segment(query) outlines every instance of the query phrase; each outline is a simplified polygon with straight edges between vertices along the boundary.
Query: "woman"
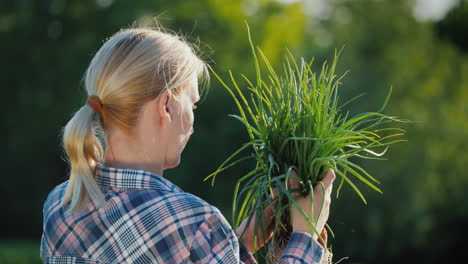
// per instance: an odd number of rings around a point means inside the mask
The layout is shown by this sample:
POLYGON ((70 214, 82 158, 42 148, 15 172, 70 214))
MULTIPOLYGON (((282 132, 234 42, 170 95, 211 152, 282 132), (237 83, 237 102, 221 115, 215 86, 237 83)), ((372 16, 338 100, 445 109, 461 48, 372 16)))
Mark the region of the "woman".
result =
MULTIPOLYGON (((164 170, 176 167, 180 161, 180 155, 193 131, 195 103, 199 100, 198 79, 208 78, 207 65, 196 56, 192 47, 179 37, 159 30, 139 28, 122 30, 107 40, 91 61, 84 78, 88 101, 73 116, 63 130, 63 143, 71 168, 69 180, 53 189, 44 205, 44 227, 41 245, 41 257, 45 263, 254 263, 254 224, 246 221, 234 232, 219 210, 196 196, 186 193, 163 177, 164 170)), ((319 263, 324 251, 302 216, 297 210, 293 210, 293 233, 286 249, 280 259, 280 263, 319 263)), ((321 187, 315 189, 316 197, 326 197, 326 202, 321 215, 314 211, 317 230, 322 230, 328 217, 330 194, 335 176, 331 169, 323 182, 326 188, 324 196, 321 187)), ((307 196, 296 199, 304 209, 310 208, 310 201, 307 196)), ((264 220, 267 225, 273 213, 271 207, 265 209, 264 220)), ((257 244, 262 247, 272 235, 270 229, 257 244)), ((319 198, 314 200, 314 208, 319 208, 323 200, 319 198)), ((298 181, 290 181, 293 186, 298 181)))

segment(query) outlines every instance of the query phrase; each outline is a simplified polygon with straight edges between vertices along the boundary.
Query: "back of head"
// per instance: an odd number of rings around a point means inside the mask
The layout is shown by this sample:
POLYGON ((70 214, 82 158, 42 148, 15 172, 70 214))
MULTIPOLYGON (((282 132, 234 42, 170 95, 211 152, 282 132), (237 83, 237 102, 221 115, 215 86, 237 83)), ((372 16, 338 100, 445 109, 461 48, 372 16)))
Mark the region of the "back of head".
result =
POLYGON ((97 208, 104 206, 104 196, 94 178, 93 171, 96 163, 104 160, 104 146, 108 129, 117 128, 130 135, 132 134, 140 112, 144 103, 157 97, 162 91, 169 89, 176 97, 194 74, 201 78, 208 78, 208 73, 206 65, 195 53, 194 49, 180 36, 166 32, 161 29, 141 28, 131 28, 120 31, 106 41, 93 58, 84 76, 85 87, 88 95, 99 97, 99 108, 94 110, 88 105, 82 106, 74 115, 64 128, 63 135, 63 144, 71 167, 70 178, 63 202, 64 207, 70 201, 70 210, 77 211, 90 199, 97 208), (98 111, 98 122, 94 122, 94 111, 98 111))

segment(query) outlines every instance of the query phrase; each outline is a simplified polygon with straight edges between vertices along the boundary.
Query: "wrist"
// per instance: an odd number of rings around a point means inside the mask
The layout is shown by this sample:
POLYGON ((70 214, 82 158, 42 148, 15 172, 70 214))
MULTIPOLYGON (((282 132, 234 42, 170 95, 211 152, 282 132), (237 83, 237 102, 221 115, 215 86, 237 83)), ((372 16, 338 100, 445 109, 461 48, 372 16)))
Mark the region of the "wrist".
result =
POLYGON ((305 225, 295 224, 297 225, 293 225, 293 232, 302 232, 306 233, 311 236, 314 240, 317 240, 319 236, 319 235, 316 231, 315 233, 313 228, 316 228, 316 226, 315 226, 312 228, 308 227, 310 226, 306 224, 305 225))
POLYGON ((315 241, 316 240, 318 239, 318 235, 316 234, 314 233, 316 232, 311 232, 310 230, 302 229, 293 229, 293 232, 296 232, 305 233, 312 237, 315 241))

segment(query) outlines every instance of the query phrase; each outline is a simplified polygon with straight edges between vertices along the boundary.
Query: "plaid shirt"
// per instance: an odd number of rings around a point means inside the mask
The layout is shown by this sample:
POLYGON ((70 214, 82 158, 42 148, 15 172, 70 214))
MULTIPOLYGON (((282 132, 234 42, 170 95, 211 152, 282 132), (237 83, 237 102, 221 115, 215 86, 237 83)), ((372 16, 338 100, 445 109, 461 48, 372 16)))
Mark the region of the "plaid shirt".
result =
MULTIPOLYGON (((92 203, 87 204, 88 209, 85 213, 69 215, 61 205, 68 182, 63 183, 52 190, 44 205, 43 233, 41 243, 41 258, 46 263, 201 263, 242 263, 251 264, 257 262, 242 242, 238 240, 232 228, 218 209, 199 198, 182 190, 161 176, 141 170, 111 168, 98 163, 95 172, 95 177, 105 194, 107 204, 105 208, 97 210, 92 203)), ((308 234, 294 232, 279 263, 295 263, 299 264, 320 263, 324 249, 308 234)))

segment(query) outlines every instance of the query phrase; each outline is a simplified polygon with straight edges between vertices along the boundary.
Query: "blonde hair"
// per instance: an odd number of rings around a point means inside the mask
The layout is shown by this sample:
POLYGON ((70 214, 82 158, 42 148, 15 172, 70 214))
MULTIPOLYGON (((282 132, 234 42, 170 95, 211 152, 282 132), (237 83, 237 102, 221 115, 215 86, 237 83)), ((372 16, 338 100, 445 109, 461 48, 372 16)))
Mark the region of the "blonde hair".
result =
POLYGON ((169 89, 176 97, 195 74, 200 78, 208 82, 209 75, 206 63, 197 56, 194 48, 182 37, 162 30, 162 28, 132 28, 121 30, 106 41, 93 58, 84 76, 84 83, 88 96, 95 95, 102 100, 102 110, 98 115, 98 122, 94 122, 92 109, 86 104, 77 111, 63 129, 63 145, 71 168, 70 177, 62 206, 70 202, 69 211, 79 211, 90 199, 96 208, 102 208, 105 204, 105 198, 94 177, 94 170, 96 163, 103 161, 106 141, 105 131, 111 127, 116 127, 128 134, 132 133, 143 105, 147 101, 156 98, 162 91, 169 89))

